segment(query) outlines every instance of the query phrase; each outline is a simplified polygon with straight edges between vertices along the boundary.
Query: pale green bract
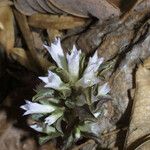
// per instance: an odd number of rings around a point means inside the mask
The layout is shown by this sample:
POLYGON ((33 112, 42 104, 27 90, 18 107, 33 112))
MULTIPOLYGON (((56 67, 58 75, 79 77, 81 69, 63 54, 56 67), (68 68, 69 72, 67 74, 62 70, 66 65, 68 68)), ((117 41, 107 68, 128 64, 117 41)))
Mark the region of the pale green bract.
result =
POLYGON ((96 135, 97 137, 96 128, 96 121, 102 113, 101 109, 97 108, 99 101, 104 98, 106 99, 111 97, 107 94, 110 92, 110 87, 106 81, 103 85, 98 75, 100 67, 104 60, 103 58, 99 58, 96 50, 93 56, 86 60, 85 54, 81 50, 77 50, 74 44, 71 52, 65 54, 61 46, 60 38, 56 38, 54 43, 49 46, 43 45, 48 51, 55 62, 57 66, 54 66, 49 68, 47 76, 38 78, 45 84, 37 90, 37 94, 31 99, 34 102, 26 101, 26 104, 20 107, 25 110, 24 115, 30 115, 32 119, 36 121, 36 124, 31 124, 30 127, 35 130, 39 132, 45 133, 48 135, 40 138, 40 143, 46 142, 48 140, 58 137, 62 137, 65 144, 64 149, 70 147, 72 143, 78 140, 78 139, 83 138, 84 132, 96 135))

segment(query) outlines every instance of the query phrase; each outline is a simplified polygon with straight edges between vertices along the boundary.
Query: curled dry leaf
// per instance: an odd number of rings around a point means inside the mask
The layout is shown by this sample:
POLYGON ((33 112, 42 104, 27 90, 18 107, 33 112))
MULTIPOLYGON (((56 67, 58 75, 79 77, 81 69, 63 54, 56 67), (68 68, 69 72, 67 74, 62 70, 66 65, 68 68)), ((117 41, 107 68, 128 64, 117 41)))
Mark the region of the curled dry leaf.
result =
POLYGON ((1 6, 0 4, 0 44, 3 45, 1 46, 5 48, 8 53, 9 53, 9 51, 13 48, 14 44, 15 37, 14 36, 14 19, 13 15, 12 10, 9 6, 1 6))
POLYGON ((115 16, 119 16, 120 15, 120 11, 119 8, 115 7, 109 3, 105 0, 82 0, 84 1, 76 0, 71 0, 73 1, 67 0, 49 0, 52 4, 63 11, 76 16, 83 17, 89 17, 89 14, 100 19, 107 19, 113 15, 115 16))
POLYGON ((8 118, 7 119, 7 114, 6 112, 1 110, 0 113, 0 123, 1 121, 0 130, 0 143, 1 147, 0 148, 2 150, 30 150, 28 149, 33 150, 37 150, 37 147, 35 141, 31 138, 28 137, 28 133, 26 132, 21 129, 19 129, 13 126, 14 122, 11 122, 7 120, 8 118))
POLYGON ((45 9, 44 11, 43 8, 39 5, 37 1, 33 0, 26 0, 27 2, 30 6, 31 7, 38 12, 43 13, 45 13, 45 9))
MULTIPOLYGON (((126 145, 128 149, 133 149, 137 147, 141 142, 145 138, 150 135, 150 110, 150 103, 149 99, 150 93, 150 68, 147 68, 141 65, 140 65, 136 73, 136 88, 135 92, 133 108, 132 113, 130 125, 127 138, 127 145, 126 145)), ((146 62, 146 63, 150 65, 150 61, 146 62)))
POLYGON ((127 53, 126 54, 124 60, 123 58, 119 64, 119 66, 117 69, 113 74, 111 78, 111 90, 113 99, 118 107, 118 110, 119 108, 121 114, 120 115, 125 112, 130 101, 129 100, 129 92, 133 87, 133 76, 135 69, 136 65, 140 63, 140 59, 146 59, 149 55, 150 57, 150 50, 149 46, 150 40, 150 34, 149 36, 150 31, 149 31, 141 43, 138 44, 133 46, 131 50, 127 53))
POLYGON ((71 149, 74 150, 96 150, 97 145, 94 140, 89 140, 84 143, 78 146, 76 146, 73 148, 71 149))
MULTIPOLYGON (((99 25, 99 24, 89 29, 81 34, 77 40, 77 43, 81 49, 83 49, 87 54, 92 53, 97 49, 98 49, 99 55, 105 58, 105 60, 109 60, 113 58, 119 53, 128 49, 128 46, 135 43, 141 36, 138 32, 139 37, 137 37, 137 31, 143 23, 145 17, 146 15, 147 17, 150 12, 150 1, 148 0, 143 0, 142 2, 135 5, 132 10, 128 13, 120 20, 114 19, 109 21, 105 21, 99 25), (138 24, 138 29, 137 27, 138 24)), ((147 27, 141 27, 142 29, 142 33, 147 32, 147 27)))
POLYGON ((38 12, 31 7, 30 6, 27 2, 26 0, 14 0, 14 4, 17 10, 18 10, 23 14, 29 16, 34 14, 38 12))
POLYGON ((64 34, 60 31, 56 29, 54 29, 48 28, 47 31, 48 36, 50 43, 52 43, 56 37, 62 37, 62 34, 64 34))
POLYGON ((56 6, 55 8, 55 5, 54 5, 48 0, 45 1, 46 3, 49 7, 49 9, 50 9, 54 12, 56 13, 54 14, 64 14, 65 12, 60 9, 59 10, 56 6))
POLYGON ((3 6, 13 5, 13 2, 10 0, 0 0, 0 4, 1 8, 3 6))
POLYGON ((35 40, 35 36, 32 33, 28 24, 26 16, 25 16, 19 12, 18 11, 14 11, 16 19, 19 25, 20 29, 22 33, 26 43, 29 50, 31 60, 34 62, 33 64, 37 70, 44 71, 45 67, 47 70, 47 66, 51 65, 50 64, 43 56, 44 55, 39 54, 36 49, 35 44, 36 41, 37 43, 36 39, 37 41, 37 37, 35 40))
MULTIPOLYGON (((32 72, 36 72, 37 71, 34 65, 34 61, 31 59, 29 51, 25 51, 24 49, 20 48, 14 48, 12 49, 11 50, 10 55, 12 58, 12 59, 16 61, 25 67, 29 70, 34 71, 32 72)), ((43 70, 47 71, 45 70, 47 70, 49 66, 51 66, 50 60, 49 62, 47 59, 42 55, 44 54, 37 53, 37 56, 40 61, 40 63, 43 67, 43 70)))
POLYGON ((37 2, 45 11, 46 12, 53 14, 57 14, 54 12, 52 11, 54 10, 51 10, 45 1, 41 0, 37 0, 37 2))
POLYGON ((31 66, 29 62, 31 60, 28 60, 28 58, 27 54, 24 49, 20 48, 14 48, 12 49, 11 50, 10 55, 12 58, 14 60, 18 62, 22 65, 26 67, 31 69, 31 66))
POLYGON ((40 147, 38 150, 57 150, 55 146, 52 142, 48 142, 43 145, 41 146, 40 147))
POLYGON ((86 19, 78 18, 80 17, 66 16, 51 15, 43 14, 37 14, 30 16, 28 19, 28 21, 29 25, 33 27, 45 29, 50 28, 58 29, 60 30, 65 29, 69 29, 77 27, 86 25, 87 20, 86 19))

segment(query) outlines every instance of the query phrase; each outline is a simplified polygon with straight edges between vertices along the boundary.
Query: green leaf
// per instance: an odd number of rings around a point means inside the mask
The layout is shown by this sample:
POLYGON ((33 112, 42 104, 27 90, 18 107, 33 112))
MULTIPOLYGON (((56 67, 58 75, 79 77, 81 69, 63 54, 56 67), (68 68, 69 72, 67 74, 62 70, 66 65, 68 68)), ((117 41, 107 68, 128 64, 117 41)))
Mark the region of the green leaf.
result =
POLYGON ((72 132, 69 137, 67 139, 64 145, 63 149, 67 149, 72 146, 73 142, 74 142, 74 138, 72 134, 72 132))
POLYGON ((61 134, 58 132, 54 132, 56 133, 52 133, 46 136, 39 137, 39 144, 41 145, 47 142, 52 139, 59 137, 61 134))
POLYGON ((31 117, 34 121, 38 121, 46 114, 32 114, 31 117))
POLYGON ((40 90, 32 99, 32 101, 39 101, 41 99, 47 98, 54 97, 54 90, 49 88, 44 88, 40 90))
POLYGON ((85 54, 83 53, 81 53, 80 60, 80 68, 79 73, 80 79, 84 71, 85 67, 85 54))
POLYGON ((61 122, 62 124, 63 117, 61 117, 56 121, 55 126, 56 130, 58 131, 63 135, 62 127, 61 122))

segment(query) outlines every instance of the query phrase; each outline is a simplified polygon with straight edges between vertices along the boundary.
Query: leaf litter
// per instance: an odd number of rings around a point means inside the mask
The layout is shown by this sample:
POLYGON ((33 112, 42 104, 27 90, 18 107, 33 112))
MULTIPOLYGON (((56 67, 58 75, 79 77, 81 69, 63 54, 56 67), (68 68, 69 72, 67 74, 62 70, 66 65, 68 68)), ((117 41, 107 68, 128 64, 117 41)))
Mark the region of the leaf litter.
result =
MULTIPOLYGON (((150 4, 149 0, 134 0, 126 4, 118 0, 100 1, 89 1, 85 0, 81 2, 78 8, 79 1, 72 1, 71 3, 66 0, 56 1, 52 0, 46 1, 36 1, 20 0, 8 1, 0 0, 0 58, 0 77, 1 83, 0 94, 1 106, 0 117, 1 121, 0 126, 0 141, 2 150, 22 150, 29 149, 37 150, 62 149, 63 140, 55 138, 40 146, 36 139, 41 135, 28 127, 27 122, 27 118, 22 117, 22 112, 19 106, 24 104, 24 99, 31 99, 35 94, 34 90, 40 83, 38 76, 44 76, 48 69, 54 62, 42 45, 54 42, 56 37, 60 37, 65 53, 71 50, 74 44, 88 56, 92 56, 96 49, 100 57, 104 57, 105 61, 101 69, 103 73, 103 81, 109 82, 111 90, 110 93, 111 99, 107 100, 103 99, 96 107, 104 111, 95 127, 99 133, 98 137, 92 136, 87 134, 83 139, 73 143, 70 149, 74 150, 85 149, 89 150, 106 148, 109 149, 149 149, 149 104, 149 71, 150 41, 149 17, 150 9, 150 4)), ((85 117, 88 111, 78 110, 84 114, 79 117, 85 117)))

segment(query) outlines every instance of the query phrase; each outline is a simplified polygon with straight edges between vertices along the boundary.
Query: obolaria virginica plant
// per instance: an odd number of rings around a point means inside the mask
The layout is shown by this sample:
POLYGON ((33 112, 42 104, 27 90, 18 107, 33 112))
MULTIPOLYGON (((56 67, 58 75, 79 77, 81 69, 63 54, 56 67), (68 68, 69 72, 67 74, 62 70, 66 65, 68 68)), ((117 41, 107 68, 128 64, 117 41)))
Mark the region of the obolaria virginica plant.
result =
POLYGON ((37 90, 37 94, 32 98, 32 102, 30 101, 26 101, 26 104, 20 107, 25 110, 24 115, 30 115, 32 119, 37 123, 30 125, 30 127, 39 132, 44 133, 40 140, 41 143, 54 138, 59 137, 63 139, 65 147, 67 148, 72 145, 72 143, 82 138, 87 134, 92 135, 97 135, 94 125, 98 118, 101 113, 101 109, 97 106, 102 97, 107 97, 110 90, 108 83, 101 84, 101 80, 98 76, 99 70, 103 62, 103 58, 99 58, 96 50, 93 56, 86 60, 83 52, 82 54, 81 50, 78 51, 74 45, 71 52, 65 54, 61 46, 60 40, 59 38, 49 46, 44 46, 48 51, 56 64, 49 68, 47 76, 43 77, 39 77, 43 82, 44 85, 37 90))

